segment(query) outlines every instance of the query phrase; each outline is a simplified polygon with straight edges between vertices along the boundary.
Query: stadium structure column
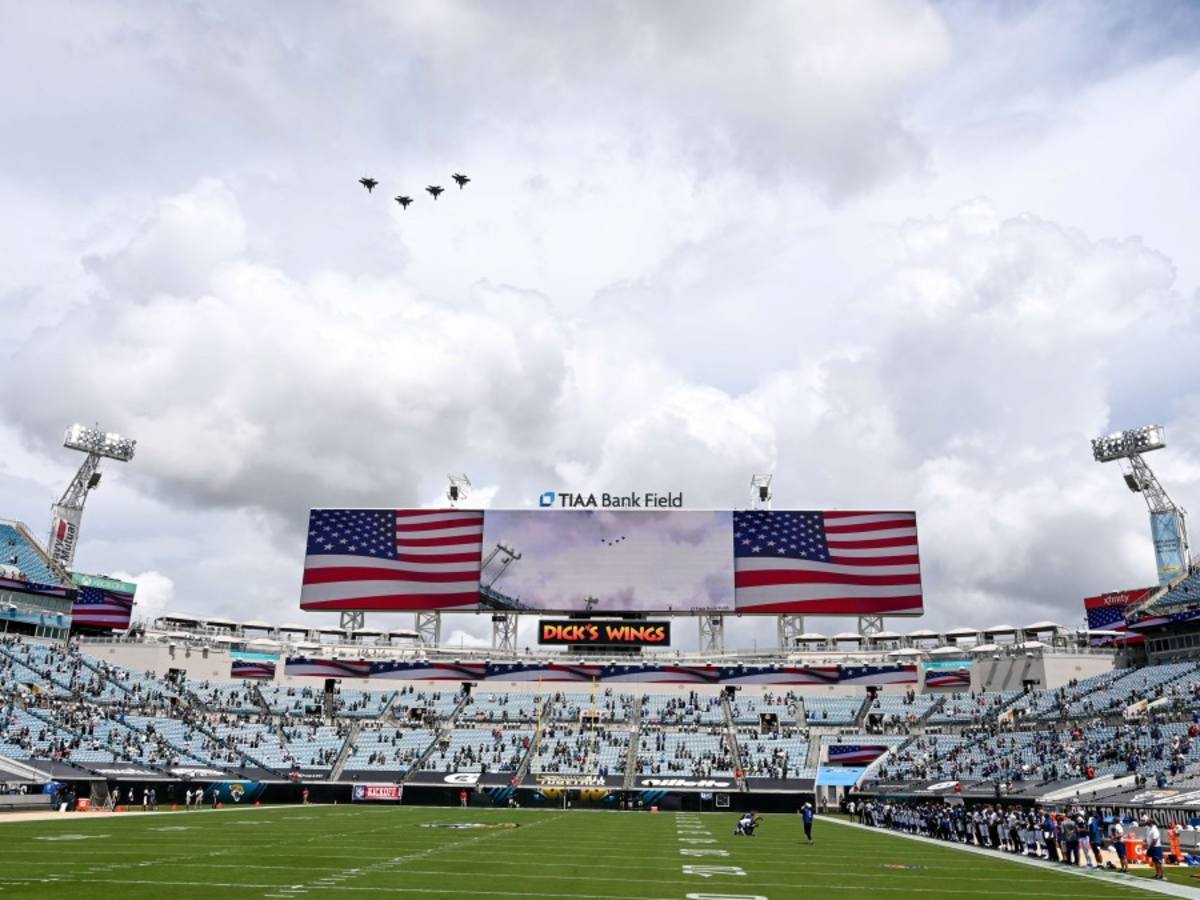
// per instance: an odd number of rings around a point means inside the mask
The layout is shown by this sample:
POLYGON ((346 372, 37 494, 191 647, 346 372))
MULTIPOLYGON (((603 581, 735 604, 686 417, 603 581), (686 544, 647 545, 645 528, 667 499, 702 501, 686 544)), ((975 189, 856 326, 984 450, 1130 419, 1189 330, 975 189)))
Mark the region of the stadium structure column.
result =
POLYGON ((699 644, 701 653, 722 653, 724 649, 724 616, 708 614, 704 614, 699 617, 699 644))
POLYGON ((437 611, 415 612, 415 629, 417 633, 419 645, 430 647, 435 647, 440 644, 441 630, 441 613, 437 611))
POLYGON ((515 655, 517 651, 518 614, 509 612, 497 612, 492 615, 492 648, 499 652, 515 655))
MULTIPOLYGON (((795 649, 798 644, 798 640, 804 632, 805 623, 803 615, 779 615, 777 619, 777 631, 779 647, 784 650, 795 649)), ((773 494, 771 487, 773 478, 770 473, 751 475, 751 508, 757 510, 771 510, 773 494)))
POLYGON ((777 629, 779 648, 785 650, 795 650, 799 644, 799 639, 804 633, 805 624, 803 615, 782 615, 777 617, 777 629))
POLYGON ((340 611, 339 627, 345 631, 348 636, 352 636, 355 632, 363 630, 365 626, 365 612, 361 611, 340 611))
POLYGON ((883 617, 878 615, 866 615, 858 617, 858 633, 863 636, 866 637, 881 633, 884 629, 883 621, 883 617))

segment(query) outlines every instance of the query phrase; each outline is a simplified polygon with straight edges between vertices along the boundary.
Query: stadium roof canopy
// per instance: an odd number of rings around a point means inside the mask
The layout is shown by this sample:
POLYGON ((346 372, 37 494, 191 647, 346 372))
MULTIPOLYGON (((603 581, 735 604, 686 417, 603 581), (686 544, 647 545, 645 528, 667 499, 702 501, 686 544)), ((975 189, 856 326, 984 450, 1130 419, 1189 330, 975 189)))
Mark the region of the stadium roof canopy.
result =
POLYGON ((894 640, 903 637, 899 632, 885 630, 869 635, 868 637, 873 640, 894 640))
POLYGON ((272 629, 275 627, 264 621, 260 620, 252 620, 242 623, 242 628, 265 629, 272 629))
POLYGON ((156 621, 167 623, 182 623, 194 625, 199 624, 202 620, 198 617, 188 614, 166 614, 159 617, 156 621))
POLYGON ((832 639, 835 641, 854 641, 861 642, 865 639, 863 636, 855 632, 842 632, 834 635, 832 639))
POLYGON ((907 637, 912 638, 934 638, 939 637, 939 633, 930 629, 919 629, 907 633, 907 637))
POLYGON ((1004 624, 1000 624, 984 629, 984 634, 1002 634, 1015 633, 1019 630, 1015 626, 1004 624))
POLYGON ((309 626, 293 623, 289 623, 279 626, 278 630, 281 632, 298 633, 302 633, 306 634, 310 630, 309 626))
POLYGON ((1035 623, 1025 626, 1024 630, 1028 632, 1065 629, 1065 626, 1047 620, 1035 623))
POLYGON ((958 627, 945 632, 946 637, 959 636, 973 636, 979 633, 980 629, 972 627, 958 627))
POLYGON ((237 627, 238 623, 232 620, 219 617, 207 617, 202 620, 204 624, 212 626, 231 627, 237 627))
POLYGON ((969 652, 967 649, 955 646, 943 646, 927 651, 931 655, 947 656, 952 655, 959 656, 969 652))
POLYGON ((993 643, 986 643, 972 648, 967 652, 974 653, 989 653, 998 651, 1001 648, 997 645, 993 643))
POLYGON ((913 656, 923 656, 925 651, 915 648, 900 648, 890 651, 887 655, 890 657, 913 656))
POLYGON ((827 635, 815 632, 808 632, 801 634, 797 640, 802 641, 824 641, 828 639, 827 635))

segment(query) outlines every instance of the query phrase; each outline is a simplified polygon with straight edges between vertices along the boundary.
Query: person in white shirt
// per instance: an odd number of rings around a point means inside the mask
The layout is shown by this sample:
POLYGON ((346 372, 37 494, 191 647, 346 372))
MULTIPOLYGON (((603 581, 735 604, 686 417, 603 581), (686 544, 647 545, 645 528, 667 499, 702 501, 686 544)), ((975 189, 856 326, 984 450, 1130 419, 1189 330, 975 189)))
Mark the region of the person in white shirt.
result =
POLYGON ((1146 840, 1147 854, 1155 867, 1155 880, 1164 880, 1163 863, 1163 850, 1159 828, 1155 822, 1144 815, 1141 823, 1147 827, 1146 840))
POLYGON ((1121 872, 1128 872, 1128 866, 1126 856, 1126 850, 1124 842, 1124 830, 1119 818, 1114 820, 1109 832, 1111 840, 1119 862, 1121 872))

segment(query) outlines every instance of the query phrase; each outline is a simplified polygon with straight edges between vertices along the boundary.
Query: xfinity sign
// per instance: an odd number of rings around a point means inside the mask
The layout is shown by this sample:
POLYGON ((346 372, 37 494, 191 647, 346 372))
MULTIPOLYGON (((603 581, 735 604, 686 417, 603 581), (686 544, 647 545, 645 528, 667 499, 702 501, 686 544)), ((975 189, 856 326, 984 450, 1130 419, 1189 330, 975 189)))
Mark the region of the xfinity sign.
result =
POLYGON ((540 508, 583 509, 683 509, 682 492, 633 492, 618 494, 605 492, 582 493, 546 491, 539 495, 538 504, 540 508))

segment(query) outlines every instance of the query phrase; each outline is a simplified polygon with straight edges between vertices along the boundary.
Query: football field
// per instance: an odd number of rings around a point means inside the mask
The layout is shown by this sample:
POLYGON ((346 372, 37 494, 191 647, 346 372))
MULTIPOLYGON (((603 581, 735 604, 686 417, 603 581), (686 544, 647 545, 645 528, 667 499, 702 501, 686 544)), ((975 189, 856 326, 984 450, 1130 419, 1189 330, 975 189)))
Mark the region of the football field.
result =
MULTIPOLYGON (((1045 865, 1021 865, 999 855, 971 853, 817 819, 814 847, 805 845, 798 815, 768 815, 756 837, 733 837, 734 814, 697 814, 388 807, 314 806, 129 814, 71 814, 34 822, 0 822, 0 898, 33 897, 283 897, 596 898, 655 900, 702 900, 811 897, 1005 897, 1104 898, 1156 896, 1139 888, 1142 877, 1107 874, 1082 878, 1045 865)), ((1189 869, 1173 873, 1177 895, 1200 895, 1189 886, 1189 869)))

